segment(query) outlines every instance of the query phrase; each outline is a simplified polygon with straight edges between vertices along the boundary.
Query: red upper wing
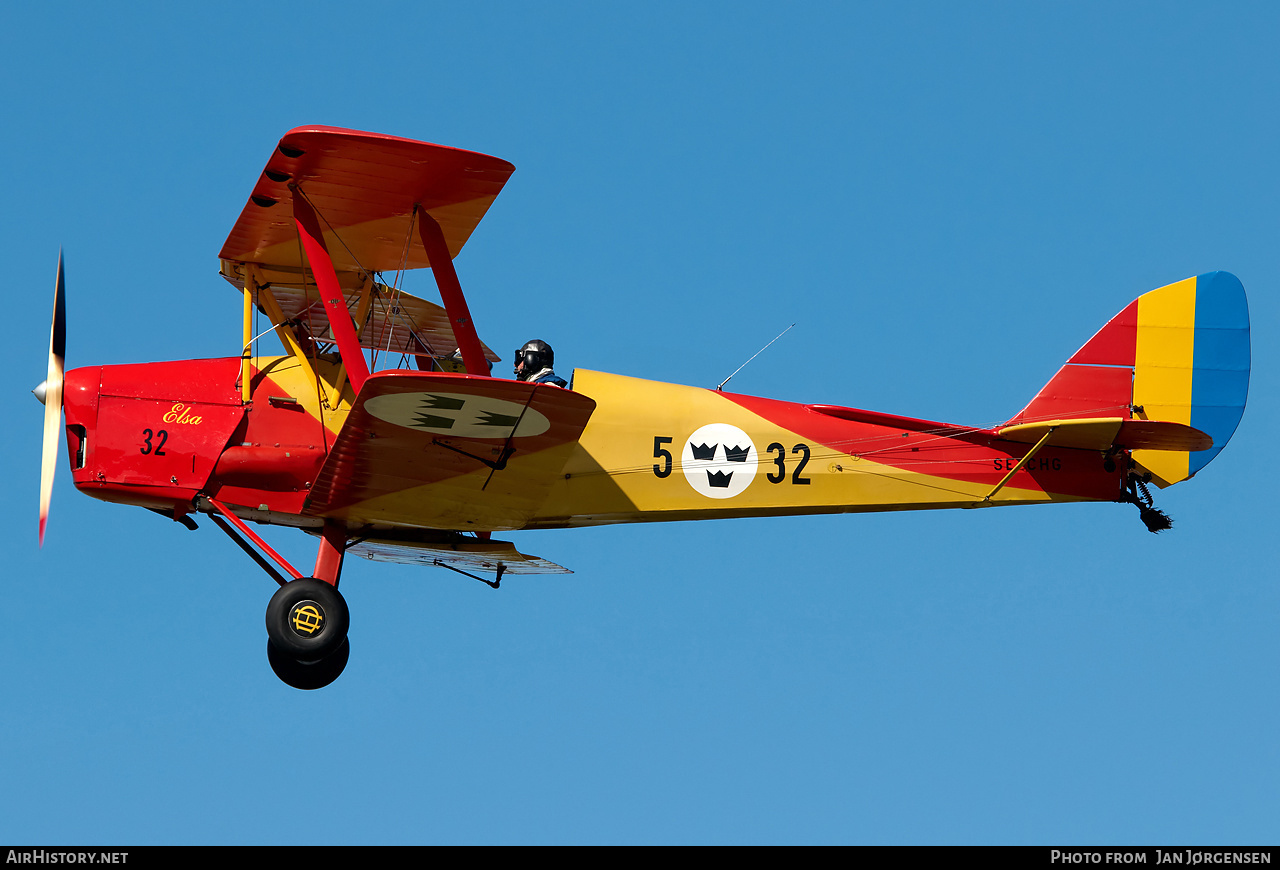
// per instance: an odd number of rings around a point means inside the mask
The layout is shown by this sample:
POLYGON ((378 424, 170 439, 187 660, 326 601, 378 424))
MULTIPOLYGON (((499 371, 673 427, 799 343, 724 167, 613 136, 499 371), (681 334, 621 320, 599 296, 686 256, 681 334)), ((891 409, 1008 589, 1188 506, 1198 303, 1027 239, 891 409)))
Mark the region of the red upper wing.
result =
POLYGON ((451 256, 456 256, 515 168, 497 157, 408 139, 346 129, 314 126, 289 130, 273 152, 248 201, 219 254, 225 260, 294 269, 302 266, 292 214, 293 184, 300 188, 325 224, 325 239, 336 270, 392 271, 399 269, 431 266, 411 223, 415 204, 427 209, 442 228, 451 256))

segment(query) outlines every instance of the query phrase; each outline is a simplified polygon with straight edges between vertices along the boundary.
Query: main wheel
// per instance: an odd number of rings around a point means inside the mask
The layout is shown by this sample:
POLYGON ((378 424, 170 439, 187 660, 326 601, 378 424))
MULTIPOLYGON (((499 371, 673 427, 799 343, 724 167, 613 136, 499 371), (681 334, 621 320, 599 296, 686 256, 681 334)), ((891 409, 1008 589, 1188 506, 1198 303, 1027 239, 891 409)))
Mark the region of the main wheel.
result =
POLYGON ((293 581, 279 588, 269 602, 266 612, 266 626, 269 639, 278 651, 300 663, 318 662, 338 650, 345 640, 349 626, 349 612, 346 602, 336 588, 312 577, 293 581))
POLYGON ((334 681, 345 670, 349 657, 349 640, 344 638, 339 648, 327 657, 317 662, 305 663, 291 658, 276 648, 272 642, 268 639, 267 650, 268 660, 273 671, 279 679, 291 687, 303 690, 313 690, 325 687, 334 681))

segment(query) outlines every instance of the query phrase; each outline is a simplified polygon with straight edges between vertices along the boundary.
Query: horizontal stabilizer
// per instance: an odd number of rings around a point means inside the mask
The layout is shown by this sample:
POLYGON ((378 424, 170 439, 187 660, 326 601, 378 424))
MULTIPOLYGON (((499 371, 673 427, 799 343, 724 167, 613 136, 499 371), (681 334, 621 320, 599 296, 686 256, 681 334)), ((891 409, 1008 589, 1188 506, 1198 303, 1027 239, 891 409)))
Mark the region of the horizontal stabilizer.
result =
POLYGON ((1165 421, 1130 420, 1123 417, 1052 420, 1006 426, 995 431, 1002 440, 1035 444, 1051 432, 1046 446, 1106 451, 1115 445, 1133 450, 1201 451, 1213 448, 1213 439, 1206 433, 1187 425, 1165 421))

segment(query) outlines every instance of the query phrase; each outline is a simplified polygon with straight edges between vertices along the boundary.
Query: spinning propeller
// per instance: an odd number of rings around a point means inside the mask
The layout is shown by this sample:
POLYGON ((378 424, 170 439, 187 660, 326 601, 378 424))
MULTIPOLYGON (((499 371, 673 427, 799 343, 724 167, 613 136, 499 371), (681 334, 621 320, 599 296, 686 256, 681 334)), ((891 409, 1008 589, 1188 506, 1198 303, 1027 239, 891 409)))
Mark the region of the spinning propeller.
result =
POLYGON ((51 498, 53 482, 58 452, 59 426, 63 404, 63 381, 66 339, 66 323, 63 258, 60 250, 58 265, 47 377, 33 392, 45 406, 41 474, 39 537, 42 547, 51 498))

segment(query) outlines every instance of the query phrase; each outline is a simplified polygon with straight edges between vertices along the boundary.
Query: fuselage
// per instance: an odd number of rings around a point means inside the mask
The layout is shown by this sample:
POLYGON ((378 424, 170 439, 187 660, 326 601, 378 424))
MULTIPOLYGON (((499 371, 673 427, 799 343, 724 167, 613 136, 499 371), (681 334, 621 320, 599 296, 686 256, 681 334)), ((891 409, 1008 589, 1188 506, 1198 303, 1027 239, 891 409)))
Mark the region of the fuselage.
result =
MULTIPOLYGON (((362 511, 359 503, 344 506, 341 519, 350 529, 366 525, 457 529, 540 528, 710 518, 965 507, 1122 498, 1127 465, 1098 451, 1047 447, 1005 481, 1031 446, 999 439, 993 432, 840 407, 799 404, 583 370, 575 372, 573 389, 595 401, 596 407, 541 504, 516 522, 486 526, 460 512, 432 510, 430 488, 403 500, 397 513, 362 511)), ((249 402, 242 399, 239 358, 85 367, 67 373, 64 405, 73 479, 82 492, 108 501, 138 505, 179 516, 202 507, 202 497, 214 498, 246 517, 279 524, 318 528, 327 514, 308 507, 309 494, 355 401, 337 360, 318 358, 311 373, 290 356, 254 359, 249 402)), ((491 477, 488 468, 472 471, 477 491, 491 477)))

